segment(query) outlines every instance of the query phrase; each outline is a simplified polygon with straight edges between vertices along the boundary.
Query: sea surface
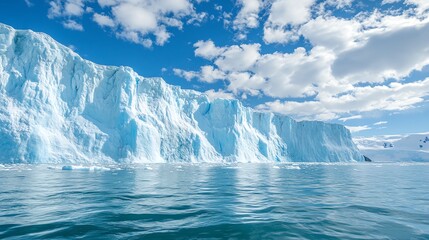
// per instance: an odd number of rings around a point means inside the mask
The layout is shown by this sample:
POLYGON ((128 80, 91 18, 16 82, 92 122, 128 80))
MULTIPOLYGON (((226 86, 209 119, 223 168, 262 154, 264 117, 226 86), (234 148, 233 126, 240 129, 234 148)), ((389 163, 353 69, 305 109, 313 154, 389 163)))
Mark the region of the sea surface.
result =
POLYGON ((0 165, 0 239, 222 239, 429 239, 429 164, 421 163, 363 163, 359 164, 280 164, 194 165, 162 164, 92 167, 32 165, 0 165))

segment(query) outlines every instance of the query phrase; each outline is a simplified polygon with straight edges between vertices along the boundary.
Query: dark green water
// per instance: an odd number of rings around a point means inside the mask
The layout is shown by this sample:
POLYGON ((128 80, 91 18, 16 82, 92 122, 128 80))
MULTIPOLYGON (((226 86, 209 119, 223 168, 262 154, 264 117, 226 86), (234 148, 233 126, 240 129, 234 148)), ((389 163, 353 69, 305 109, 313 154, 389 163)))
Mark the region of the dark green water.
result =
POLYGON ((137 167, 114 167, 109 170, 80 170, 64 171, 61 167, 35 166, 0 166, 0 239, 202 239, 396 239, 429 239, 429 164, 362 164, 340 165, 302 165, 298 167, 290 165, 244 164, 232 166, 178 165, 154 164, 137 167))

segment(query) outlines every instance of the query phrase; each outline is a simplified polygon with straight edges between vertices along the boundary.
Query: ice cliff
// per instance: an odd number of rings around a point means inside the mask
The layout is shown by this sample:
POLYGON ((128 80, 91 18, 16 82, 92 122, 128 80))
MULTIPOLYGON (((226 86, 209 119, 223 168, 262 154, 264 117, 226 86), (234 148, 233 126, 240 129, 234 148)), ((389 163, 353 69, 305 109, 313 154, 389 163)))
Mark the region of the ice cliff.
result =
POLYGON ((121 162, 210 162, 233 161, 239 162, 300 161, 332 162, 343 161, 364 161, 362 156, 352 141, 349 131, 341 125, 307 121, 297 122, 286 116, 256 111, 243 105, 237 100, 218 99, 211 101, 202 93, 169 85, 159 78, 144 78, 128 67, 101 66, 83 59, 71 50, 44 34, 25 30, 16 30, 0 23, 0 163, 98 163, 121 162))

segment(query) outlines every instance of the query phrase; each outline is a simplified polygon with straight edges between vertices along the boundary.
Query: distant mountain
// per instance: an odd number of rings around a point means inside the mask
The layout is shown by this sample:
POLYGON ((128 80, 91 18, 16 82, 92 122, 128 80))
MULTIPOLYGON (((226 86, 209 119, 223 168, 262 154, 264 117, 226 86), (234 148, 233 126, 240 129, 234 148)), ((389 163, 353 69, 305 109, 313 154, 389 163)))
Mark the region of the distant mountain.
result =
POLYGON ((354 140, 358 147, 364 155, 376 162, 419 161, 429 161, 429 133, 415 133, 417 134, 395 135, 386 135, 370 137, 355 137, 354 140))

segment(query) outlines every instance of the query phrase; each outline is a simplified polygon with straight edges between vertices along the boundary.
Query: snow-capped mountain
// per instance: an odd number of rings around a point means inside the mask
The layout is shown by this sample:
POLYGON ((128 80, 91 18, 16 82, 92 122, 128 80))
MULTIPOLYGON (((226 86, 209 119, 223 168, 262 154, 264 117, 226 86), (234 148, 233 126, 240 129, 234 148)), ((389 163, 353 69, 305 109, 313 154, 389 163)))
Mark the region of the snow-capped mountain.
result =
POLYGON ((259 112, 243 106, 238 100, 219 99, 211 101, 202 93, 169 85, 159 78, 144 78, 128 67, 101 66, 83 59, 71 50, 44 34, 23 30, 16 30, 0 23, 0 162, 61 163, 146 162, 170 162, 174 161, 203 162, 235 161, 242 162, 293 161, 363 161, 363 157, 354 144, 348 130, 341 125, 307 121, 297 122, 286 116, 259 112))
POLYGON ((377 162, 408 161, 429 161, 429 133, 415 133, 417 134, 397 135, 386 135, 370 137, 355 137, 354 140, 363 154, 368 157, 377 162))

